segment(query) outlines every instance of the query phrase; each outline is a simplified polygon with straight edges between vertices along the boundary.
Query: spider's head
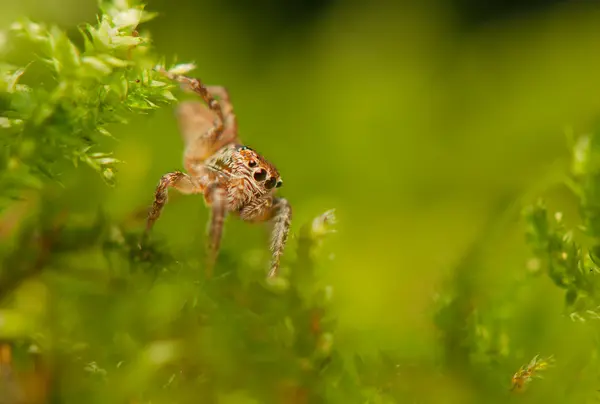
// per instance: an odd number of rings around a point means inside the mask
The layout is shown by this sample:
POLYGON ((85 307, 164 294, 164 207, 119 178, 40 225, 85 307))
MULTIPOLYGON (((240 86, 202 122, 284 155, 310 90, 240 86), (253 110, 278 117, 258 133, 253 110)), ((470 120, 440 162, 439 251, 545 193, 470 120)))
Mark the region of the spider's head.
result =
POLYGON ((276 168, 259 154, 248 146, 236 146, 236 152, 239 166, 250 180, 253 183, 260 188, 265 190, 265 192, 270 192, 272 189, 281 187, 283 183, 280 175, 276 168))

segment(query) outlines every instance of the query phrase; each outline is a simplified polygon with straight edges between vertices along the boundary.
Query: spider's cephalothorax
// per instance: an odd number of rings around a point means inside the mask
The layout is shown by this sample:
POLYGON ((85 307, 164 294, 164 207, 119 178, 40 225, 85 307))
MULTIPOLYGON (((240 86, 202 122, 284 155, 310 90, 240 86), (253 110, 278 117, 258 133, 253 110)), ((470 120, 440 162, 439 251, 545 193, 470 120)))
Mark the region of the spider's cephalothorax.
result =
POLYGON ((269 276, 276 275, 289 230, 291 218, 291 208, 286 199, 275 197, 275 190, 283 185, 279 172, 275 167, 254 150, 241 144, 238 138, 236 118, 226 90, 218 86, 204 86, 199 80, 177 75, 161 70, 166 76, 179 82, 202 97, 208 108, 199 102, 187 101, 180 104, 177 110, 178 121, 185 144, 184 165, 189 174, 177 171, 163 175, 155 192, 155 201, 149 213, 145 234, 146 238, 167 200, 167 188, 172 187, 186 194, 198 193, 203 194, 206 202, 211 208, 211 217, 209 225, 208 268, 210 272, 218 253, 221 237, 224 218, 227 213, 237 215, 244 220, 254 222, 271 221, 273 226, 271 242, 271 248, 273 255, 269 276), (220 102, 214 99, 213 95, 220 97, 220 102))
POLYGON ((246 146, 231 144, 220 149, 210 158, 205 161, 205 167, 221 177, 221 179, 227 190, 227 209, 232 212, 237 212, 244 220, 261 220, 255 215, 266 212, 261 207, 272 204, 274 190, 283 184, 277 169, 253 150, 246 146))

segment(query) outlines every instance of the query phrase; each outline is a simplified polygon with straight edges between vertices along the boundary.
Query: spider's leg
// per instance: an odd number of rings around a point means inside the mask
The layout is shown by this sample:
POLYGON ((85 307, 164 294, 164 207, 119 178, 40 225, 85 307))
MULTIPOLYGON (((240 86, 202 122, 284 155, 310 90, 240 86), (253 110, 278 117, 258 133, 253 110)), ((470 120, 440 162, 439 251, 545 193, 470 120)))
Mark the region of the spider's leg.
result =
POLYGON ((224 131, 219 134, 213 130, 214 125, 215 114, 200 102, 194 101, 185 101, 180 103, 176 110, 176 114, 179 125, 179 129, 185 143, 184 160, 184 166, 190 173, 194 173, 202 168, 202 163, 219 149, 227 144, 239 141, 237 137, 237 126, 236 119, 232 112, 228 114, 226 112, 231 110, 228 103, 223 102, 226 121, 224 131))
POLYGON ((233 135, 237 137, 238 128, 237 125, 237 118, 235 114, 233 106, 231 102, 229 94, 226 88, 222 86, 211 85, 206 87, 208 92, 219 97, 221 103, 224 120, 225 132, 231 131, 233 135))
POLYGON ((241 219, 251 222, 259 222, 270 221, 272 225, 271 240, 271 244, 272 258, 268 277, 273 277, 277 275, 280 262, 280 258, 283 253, 288 236, 291 222, 292 212, 291 206, 287 200, 282 198, 266 198, 248 205, 241 209, 239 213, 241 219))
POLYGON ((155 192, 154 202, 148 213, 146 228, 142 239, 142 243, 146 240, 152 227, 160 215, 162 210, 168 199, 168 188, 172 187, 185 194, 189 194, 202 193, 206 187, 196 179, 184 173, 177 171, 163 175, 161 178, 155 192))
POLYGON ((220 247, 226 210, 226 191, 215 183, 213 185, 207 188, 205 192, 205 198, 211 209, 210 219, 208 225, 207 234, 208 232, 207 261, 206 271, 207 279, 211 277, 212 273, 220 247))
POLYGON ((163 69, 159 69, 160 73, 172 80, 174 80, 188 87, 192 91, 201 96, 201 97, 211 110, 217 115, 218 119, 211 130, 218 135, 224 130, 225 119, 223 111, 220 104, 207 89, 206 87, 199 79, 171 73, 163 69))
POLYGON ((203 161, 220 148, 229 143, 237 141, 237 120, 227 90, 220 86, 205 86, 199 79, 173 74, 163 69, 159 69, 161 73, 167 77, 180 83, 187 89, 199 95, 209 108, 198 102, 189 101, 181 103, 177 110, 177 114, 181 130, 186 146, 185 158, 186 166, 203 161), (220 103, 212 95, 217 95, 221 99, 220 103))
POLYGON ((272 220, 273 226, 271 238, 271 242, 272 260, 268 277, 273 277, 277 275, 280 263, 280 258, 283 253, 286 244, 291 223, 292 213, 291 206, 287 200, 282 198, 275 198, 272 210, 272 220))

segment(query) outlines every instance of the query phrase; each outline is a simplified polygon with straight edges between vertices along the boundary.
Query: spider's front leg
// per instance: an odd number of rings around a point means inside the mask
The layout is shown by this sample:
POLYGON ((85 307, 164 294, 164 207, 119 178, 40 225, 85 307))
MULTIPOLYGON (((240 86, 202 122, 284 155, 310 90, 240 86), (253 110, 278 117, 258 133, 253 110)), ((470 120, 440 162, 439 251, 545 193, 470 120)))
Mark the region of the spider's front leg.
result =
POLYGON ((186 158, 191 164, 195 160, 201 161, 207 158, 220 148, 229 143, 238 141, 237 136, 237 121, 228 92, 223 86, 206 86, 199 79, 171 73, 160 67, 159 72, 167 77, 180 83, 186 89, 200 96, 208 108, 197 102, 187 101, 180 104, 177 115, 181 131, 186 144, 186 158), (213 95, 220 97, 220 102, 215 99, 213 95))
POLYGON ((198 79, 172 73, 167 71, 163 68, 159 68, 158 71, 168 78, 188 87, 192 91, 198 94, 202 98, 212 112, 213 111, 217 116, 217 121, 210 130, 215 137, 219 136, 223 131, 226 122, 224 113, 219 102, 215 100, 205 85, 198 79))
POLYGON ((254 201, 256 202, 246 206, 239 212, 242 219, 251 222, 259 222, 270 221, 272 225, 271 240, 271 245, 272 257, 270 269, 268 275, 269 278, 276 276, 278 272, 280 263, 280 259, 286 244, 290 227, 292 215, 292 211, 291 206, 287 200, 282 198, 270 198, 254 201))
POLYGON ((220 102, 223 115, 225 120, 224 119, 225 132, 230 131, 233 137, 237 137, 237 118, 234 112, 233 106, 231 102, 229 94, 226 88, 222 86, 212 85, 208 85, 206 88, 209 94, 213 94, 220 98, 220 102))
POLYGON ((268 277, 273 277, 277 275, 280 263, 280 258, 283 253, 286 244, 291 223, 292 213, 291 206, 287 200, 282 198, 275 198, 272 210, 272 219, 273 226, 271 240, 272 261, 268 277))
POLYGON ((207 203, 211 208, 211 213, 207 231, 208 238, 206 272, 207 278, 211 277, 216 260, 220 247, 223 229, 224 220, 227 212, 226 207, 226 202, 227 192, 217 183, 213 183, 205 190, 205 199, 207 203))
POLYGON ((145 242, 154 224, 159 217, 164 206, 167 202, 168 198, 168 188, 172 187, 184 194, 191 194, 202 193, 206 187, 199 180, 179 171, 175 171, 164 175, 160 180, 155 192, 154 202, 148 213, 146 228, 142 238, 142 246, 145 242))
POLYGON ((184 101, 179 104, 176 114, 181 134, 185 143, 184 164, 189 173, 193 173, 208 158, 214 154, 217 150, 230 143, 239 143, 237 132, 237 119, 227 90, 221 86, 205 86, 199 79, 173 74, 161 68, 160 72, 167 77, 180 83, 185 90, 193 92, 200 96, 206 105, 196 101, 184 101), (214 96, 218 97, 220 101, 215 100, 214 96))

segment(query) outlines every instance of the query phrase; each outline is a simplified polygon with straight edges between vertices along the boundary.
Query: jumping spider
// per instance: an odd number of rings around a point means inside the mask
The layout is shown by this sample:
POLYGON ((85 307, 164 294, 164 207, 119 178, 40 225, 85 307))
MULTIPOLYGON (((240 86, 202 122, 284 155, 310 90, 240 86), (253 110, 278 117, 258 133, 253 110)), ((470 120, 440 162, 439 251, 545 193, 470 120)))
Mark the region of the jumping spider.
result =
POLYGON ((219 251, 224 219, 227 213, 239 216, 243 220, 251 222, 260 222, 271 221, 273 226, 271 238, 272 260, 268 276, 272 277, 277 274, 282 253, 287 240, 291 219, 291 207, 287 200, 275 196, 275 190, 283 185, 278 170, 261 155, 249 147, 242 145, 238 137, 236 118, 227 90, 220 86, 205 86, 197 79, 171 73, 161 68, 157 69, 168 78, 177 81, 185 88, 199 95, 208 107, 198 101, 184 101, 177 106, 176 115, 185 146, 183 161, 185 169, 189 174, 177 171, 166 174, 161 178, 155 192, 154 202, 149 212, 144 236, 145 240, 167 201, 167 191, 170 186, 185 194, 203 194, 206 203, 211 209, 211 215, 208 227, 208 255, 207 272, 211 271, 219 251), (220 102, 214 99, 213 95, 219 97, 220 102))

